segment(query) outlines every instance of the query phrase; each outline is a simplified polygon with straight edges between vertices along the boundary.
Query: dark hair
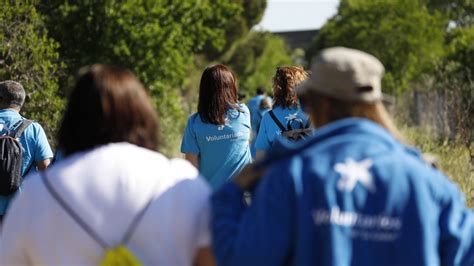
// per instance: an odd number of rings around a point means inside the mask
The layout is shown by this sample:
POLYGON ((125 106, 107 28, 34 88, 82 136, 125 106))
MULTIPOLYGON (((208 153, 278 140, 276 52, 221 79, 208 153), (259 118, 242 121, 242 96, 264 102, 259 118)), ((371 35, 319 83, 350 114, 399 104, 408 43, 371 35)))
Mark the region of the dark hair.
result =
POLYGON ((155 150, 158 144, 158 125, 156 112, 144 88, 131 72, 123 68, 103 65, 93 65, 79 77, 69 97, 68 103, 59 131, 59 147, 65 155, 90 149, 103 144, 119 142, 128 142, 148 149, 155 150))
POLYGON ((5 106, 14 107, 12 106, 20 107, 24 104, 25 98, 25 91, 22 85, 18 82, 10 80, 0 82, 0 104, 4 105, 5 106))
POLYGON ((261 86, 257 88, 256 93, 257 95, 261 95, 265 93, 265 89, 261 86))
POLYGON ((259 108, 261 110, 266 110, 271 108, 271 104, 269 99, 268 98, 264 98, 260 101, 259 108))
POLYGON ((206 68, 203 73, 201 78, 200 85, 198 107, 198 112, 203 122, 221 125, 225 123, 225 114, 228 109, 238 109, 237 87, 235 75, 233 73, 229 68, 221 64, 219 64, 206 68))
POLYGON ((280 106, 284 108, 297 107, 298 105, 298 99, 294 89, 300 82, 306 79, 309 75, 302 67, 290 66, 285 67, 278 67, 276 71, 275 77, 273 79, 273 91, 274 97, 273 106, 276 107, 280 106))

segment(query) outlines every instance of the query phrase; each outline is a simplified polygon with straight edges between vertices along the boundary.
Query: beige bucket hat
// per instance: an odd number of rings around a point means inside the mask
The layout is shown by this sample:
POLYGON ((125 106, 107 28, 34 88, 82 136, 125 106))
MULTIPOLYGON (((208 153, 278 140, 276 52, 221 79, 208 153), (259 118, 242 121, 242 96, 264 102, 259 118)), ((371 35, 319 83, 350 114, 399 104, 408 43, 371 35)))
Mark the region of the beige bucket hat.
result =
POLYGON ((384 71, 384 66, 377 58, 365 52, 358 50, 342 47, 334 47, 322 50, 315 59, 311 71, 311 77, 298 85, 296 89, 297 94, 302 95, 309 91, 313 91, 336 99, 354 102, 374 103, 380 101, 391 101, 390 97, 382 94, 381 86, 381 82, 384 71))

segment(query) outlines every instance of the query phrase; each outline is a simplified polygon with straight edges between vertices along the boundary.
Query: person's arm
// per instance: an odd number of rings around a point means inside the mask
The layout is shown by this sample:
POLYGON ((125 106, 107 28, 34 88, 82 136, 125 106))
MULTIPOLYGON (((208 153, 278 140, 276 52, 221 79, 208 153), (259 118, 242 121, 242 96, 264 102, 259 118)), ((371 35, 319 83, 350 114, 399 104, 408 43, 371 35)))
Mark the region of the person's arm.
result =
POLYGON ((266 151, 262 150, 257 149, 256 152, 256 160, 260 160, 264 158, 265 156, 265 152, 266 151))
POLYGON ((199 156, 197 154, 189 153, 185 153, 185 159, 191 163, 194 167, 198 168, 199 162, 199 156))
POLYGON ((36 145, 34 158, 35 164, 38 170, 43 170, 47 168, 51 162, 51 158, 55 157, 54 156, 48 141, 45 133, 43 129, 39 124, 35 122, 32 126, 34 126, 36 139, 35 140, 35 145, 36 145))
POLYGON ((442 265, 474 265, 474 212, 466 207, 464 197, 455 185, 448 181, 447 178, 443 178, 443 185, 440 185, 442 196, 440 201, 443 205, 440 217, 440 256, 442 265))
POLYGON ((193 122, 195 118, 195 114, 188 119, 188 120, 185 131, 183 135, 181 146, 181 152, 185 154, 185 159, 189 161, 193 165, 197 168, 198 168, 199 162, 199 157, 200 151, 196 135, 193 128, 193 122))
POLYGON ((49 165, 51 161, 50 159, 46 159, 44 160, 43 160, 36 162, 36 167, 37 165, 38 170, 42 170, 46 169, 49 165))
POLYGON ((193 266, 212 266, 216 265, 215 262, 214 257, 212 253, 211 248, 207 247, 205 248, 201 248, 198 250, 194 260, 193 266))
POLYGON ((281 265, 286 261, 291 253, 292 239, 294 237, 293 226, 295 203, 294 187, 285 166, 272 169, 263 177, 254 194, 250 207, 246 207, 243 202, 243 192, 255 182, 256 178, 249 176, 248 168, 234 178, 234 181, 224 185, 212 196, 213 216, 212 226, 213 238, 213 249, 218 265, 281 265))

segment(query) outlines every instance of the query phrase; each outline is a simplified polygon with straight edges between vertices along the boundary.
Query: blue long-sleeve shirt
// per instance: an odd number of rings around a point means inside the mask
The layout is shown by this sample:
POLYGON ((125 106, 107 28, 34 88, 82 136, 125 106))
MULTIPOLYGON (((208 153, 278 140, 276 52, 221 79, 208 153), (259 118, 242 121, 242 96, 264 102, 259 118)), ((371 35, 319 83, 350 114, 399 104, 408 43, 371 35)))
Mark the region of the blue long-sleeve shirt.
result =
POLYGON ((367 120, 359 119, 345 119, 320 129, 313 138, 293 149, 287 149, 274 155, 273 162, 256 188, 251 206, 246 208, 242 201, 242 190, 232 183, 227 184, 215 193, 212 199, 214 219, 212 223, 214 252, 220 265, 425 265, 472 265, 474 261, 474 213, 466 207, 462 194, 443 174, 424 163, 417 152, 397 142, 386 130, 367 120))

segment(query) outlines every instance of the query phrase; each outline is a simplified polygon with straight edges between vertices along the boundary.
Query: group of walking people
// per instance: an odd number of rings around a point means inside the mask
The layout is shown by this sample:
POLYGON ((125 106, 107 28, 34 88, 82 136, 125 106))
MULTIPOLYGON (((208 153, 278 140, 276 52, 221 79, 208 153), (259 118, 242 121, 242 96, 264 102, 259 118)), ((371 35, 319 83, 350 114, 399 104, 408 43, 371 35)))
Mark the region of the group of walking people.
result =
POLYGON ((198 111, 189 117, 181 145, 181 152, 185 154, 185 158, 193 164, 209 182, 215 190, 238 173, 255 158, 263 158, 266 152, 271 152, 274 142, 286 140, 281 133, 289 128, 305 128, 310 126, 308 118, 301 110, 295 90, 296 85, 308 77, 308 73, 303 68, 294 66, 278 67, 273 78, 273 104, 270 96, 266 96, 262 88, 258 89, 257 96, 249 100, 248 106, 238 101, 237 94, 237 80, 231 69, 224 65, 219 64, 208 67, 204 70, 200 84, 198 104, 198 111))
POLYGON ((250 108, 238 101, 237 78, 229 68, 220 64, 206 68, 201 77, 197 112, 189 117, 181 145, 186 160, 166 158, 156 151, 158 142, 158 118, 145 89, 129 70, 103 65, 92 65, 79 77, 71 94, 59 130, 58 147, 65 157, 43 171, 30 175, 13 201, 5 218, 0 237, 0 265, 89 265, 101 263, 110 250, 125 249, 144 265, 338 265, 472 265, 474 261, 474 212, 466 207, 462 194, 449 178, 423 160, 420 152, 403 144, 403 139, 384 107, 381 82, 385 68, 377 58, 362 51, 341 47, 323 49, 313 61, 311 74, 299 67, 278 67, 273 78, 271 111, 264 102, 260 122, 250 116, 257 105, 249 102, 250 108), (298 142, 291 141, 286 131, 301 129, 304 133, 310 123, 313 133, 298 142), (257 150, 253 159, 251 150, 252 142, 257 150), (249 191, 252 201, 245 200, 249 191))

